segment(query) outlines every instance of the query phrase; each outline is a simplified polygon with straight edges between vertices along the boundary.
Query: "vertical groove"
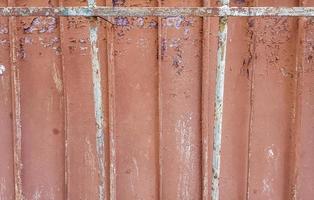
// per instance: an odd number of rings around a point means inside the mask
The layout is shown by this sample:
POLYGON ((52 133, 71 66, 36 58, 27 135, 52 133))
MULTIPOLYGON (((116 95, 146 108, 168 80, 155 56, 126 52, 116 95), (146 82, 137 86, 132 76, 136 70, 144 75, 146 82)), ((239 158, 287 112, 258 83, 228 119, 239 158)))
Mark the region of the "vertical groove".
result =
MULTIPOLYGON (((161 74, 162 74, 161 70, 162 62, 162 46, 161 48, 162 42, 162 18, 158 17, 158 30, 157 34, 158 52, 158 131, 159 136, 158 139, 158 169, 157 167, 158 173, 158 200, 162 199, 162 154, 161 150, 162 136, 162 87, 161 82, 162 84, 162 79, 161 74)), ((161 0, 157 0, 158 6, 158 7, 162 7, 161 0)))
MULTIPOLYGON (((248 28, 249 35, 250 39, 249 44, 249 55, 251 60, 251 64, 252 70, 251 70, 250 91, 249 95, 250 99, 250 103, 249 120, 248 136, 247 141, 247 159, 246 186, 246 192, 245 197, 246 195, 246 200, 250 200, 250 189, 249 191, 250 185, 250 178, 251 170, 250 166, 251 158, 251 139, 253 130, 252 123, 253 125, 254 107, 254 92, 255 66, 254 62, 255 46, 255 35, 254 37, 255 24, 253 24, 253 26, 248 28)), ((253 1, 250 1, 249 6, 255 6, 255 0, 251 0, 253 1)), ((249 17, 248 20, 252 19, 253 18, 249 17)), ((255 22, 254 20, 253 23, 255 22)))
MULTIPOLYGON (((222 129, 223 111, 224 82, 225 74, 226 55, 227 39, 227 17, 219 17, 219 24, 218 43, 217 58, 216 81, 215 98, 214 129, 214 138, 213 147, 212 176, 211 200, 220 200, 219 194, 220 176, 221 154, 222 129)), ((221 6, 229 6, 229 0, 220 0, 221 6)))
MULTIPOLYGON (((69 162, 68 153, 68 117, 67 112, 68 114, 67 99, 67 94, 66 77, 66 73, 64 60, 63 47, 63 38, 64 19, 63 17, 59 17, 59 29, 60 47, 61 55, 60 60, 62 71, 62 76, 63 96, 63 100, 64 127, 64 151, 65 149, 64 156, 64 196, 66 200, 69 199, 68 186, 68 166, 69 162)), ((64 6, 64 0, 59 0, 59 6, 62 7, 64 6)))
MULTIPOLYGON (((250 182, 250 174, 251 170, 250 169, 251 151, 251 138, 253 129, 252 128, 254 112, 254 106, 253 108, 254 100, 254 80, 255 76, 254 73, 254 69, 255 67, 253 62, 252 67, 251 73, 250 90, 250 95, 249 93, 250 99, 250 104, 249 123, 249 130, 247 142, 248 147, 247 162, 246 188, 246 200, 248 200, 250 196, 249 190, 250 182)), ((251 48, 250 46, 249 48, 251 48)))
MULTIPOLYGON (((108 121, 109 131, 109 160, 110 165, 109 170, 109 199, 112 200, 116 200, 116 154, 115 135, 114 131, 115 123, 115 84, 114 61, 114 38, 113 25, 109 23, 107 23, 106 32, 107 41, 106 39, 107 52, 107 56, 108 76, 108 102, 109 100, 108 112, 109 118, 108 116, 109 123, 108 121)), ((110 0, 106 0, 106 5, 106 6, 110 6, 108 5, 107 4, 111 4, 110 0)), ((112 20, 111 16, 107 19, 112 22, 112 20)))
MULTIPOLYGON (((209 97, 208 95, 209 67, 209 56, 204 53, 208 53, 208 45, 205 45, 208 41, 207 37, 209 36, 209 17, 203 17, 202 38, 202 73, 201 80, 202 78, 201 89, 201 118, 202 150, 201 155, 202 163, 201 167, 202 177, 202 200, 209 200, 209 164, 208 160, 209 160, 208 154, 209 150, 209 146, 208 117, 208 104, 209 102, 207 101, 209 97)), ((208 7, 209 5, 208 0, 203 0, 203 6, 208 7)))
MULTIPOLYGON (((13 132, 14 166, 14 171, 15 193, 15 200, 23 200, 22 185, 22 180, 21 176, 22 170, 22 160, 21 141, 22 137, 21 126, 21 116, 20 93, 20 83, 19 70, 17 65, 16 44, 16 32, 17 34, 16 25, 16 17, 9 17, 9 25, 10 53, 11 71, 12 105, 12 111, 13 121, 12 119, 13 132)), ((15 0, 8 0, 8 6, 15 7, 15 0)))
MULTIPOLYGON (((103 105, 102 96, 101 73, 101 67, 98 54, 98 45, 97 47, 98 41, 98 22, 96 18, 95 22, 90 22, 90 34, 89 32, 91 47, 92 71, 93 88, 94 102, 95 115, 96 125, 96 146, 98 165, 98 169, 99 181, 98 190, 99 200, 104 200, 105 196, 105 192, 104 179, 105 175, 104 158, 104 118, 103 105)), ((96 0, 88 0, 88 7, 96 7, 96 0)))

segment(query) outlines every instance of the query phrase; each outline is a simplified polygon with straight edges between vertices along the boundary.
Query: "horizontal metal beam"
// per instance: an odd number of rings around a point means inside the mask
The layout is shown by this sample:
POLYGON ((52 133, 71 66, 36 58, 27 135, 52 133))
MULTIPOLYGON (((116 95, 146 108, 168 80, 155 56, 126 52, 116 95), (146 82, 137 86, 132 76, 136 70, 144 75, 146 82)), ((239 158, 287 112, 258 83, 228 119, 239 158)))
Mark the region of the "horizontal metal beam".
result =
POLYGON ((183 7, 179 8, 169 7, 54 7, 0 7, 0 16, 87 16, 97 16, 101 17, 116 16, 133 16, 137 17, 152 16, 164 17, 173 16, 195 16, 202 17, 221 16, 219 17, 228 16, 237 16, 241 17, 246 16, 287 16, 298 17, 296 16, 310 17, 314 17, 314 7, 241 7, 231 7, 224 6, 220 7, 183 7))

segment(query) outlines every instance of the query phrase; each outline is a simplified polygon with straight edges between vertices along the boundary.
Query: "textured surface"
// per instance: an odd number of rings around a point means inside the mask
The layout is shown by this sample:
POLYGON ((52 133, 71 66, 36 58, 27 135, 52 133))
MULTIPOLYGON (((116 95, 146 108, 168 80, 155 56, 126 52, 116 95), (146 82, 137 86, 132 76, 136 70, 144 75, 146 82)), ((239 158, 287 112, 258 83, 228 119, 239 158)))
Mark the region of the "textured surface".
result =
MULTIPOLYGON (((114 17, 107 19, 114 24, 93 18, 77 17, 1 17, 0 25, 0 200, 20 199, 20 191, 26 200, 51 199, 111 199, 141 199, 145 200, 154 199, 210 199, 211 164, 212 158, 214 104, 218 23, 218 18, 180 17, 157 18, 153 17, 114 17), (100 70, 91 55, 98 52, 100 70), (97 41, 90 32, 95 26, 98 33, 97 41), (102 110, 102 115, 94 111, 102 110)), ((314 193, 314 160, 312 156, 314 149, 314 90, 313 85, 314 23, 312 18, 267 17, 262 18, 252 17, 239 18, 230 16, 228 23, 228 33, 224 109, 222 133, 220 196, 222 200, 263 199, 285 200, 290 199, 311 200, 314 193)), ((139 0, 100 0, 96 5, 105 6, 182 7, 217 6, 216 1, 186 0, 153 1, 139 0)), ((41 0, 0 1, 0 6, 18 6, 22 7, 39 6, 87 6, 87 2, 74 0, 41 0)), ((310 1, 285 0, 275 3, 271 0, 232 0, 230 6, 314 6, 310 1)))

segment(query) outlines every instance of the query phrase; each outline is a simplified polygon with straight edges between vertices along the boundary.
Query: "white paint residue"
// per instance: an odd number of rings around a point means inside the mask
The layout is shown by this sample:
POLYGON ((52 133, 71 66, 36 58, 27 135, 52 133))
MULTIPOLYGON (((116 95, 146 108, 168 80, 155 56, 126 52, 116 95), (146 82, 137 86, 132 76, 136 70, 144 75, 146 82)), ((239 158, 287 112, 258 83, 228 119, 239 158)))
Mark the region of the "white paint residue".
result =
POLYGON ((5 66, 1 64, 0 65, 0 75, 3 75, 6 70, 5 66))
POLYGON ((192 138, 192 128, 191 123, 192 117, 192 113, 187 113, 182 115, 176 123, 175 129, 176 137, 176 145, 178 149, 178 151, 180 155, 180 171, 179 182, 177 190, 177 198, 179 199, 186 200, 191 199, 191 184, 190 186, 191 180, 190 181, 191 176, 191 172, 192 172, 194 167, 192 157, 192 146, 191 142, 192 138))
POLYGON ((37 188, 35 192, 32 196, 32 200, 40 200, 41 198, 42 191, 37 188))
POLYGON ((269 146, 269 147, 265 149, 265 152, 267 156, 267 158, 270 162, 274 162, 272 160, 276 159, 275 158, 274 145, 273 145, 269 146))
POLYGON ((269 149, 268 152, 268 154, 270 158, 274 158, 274 153, 272 149, 269 149))
POLYGON ((185 19, 181 16, 177 16, 179 17, 170 17, 166 18, 166 26, 168 27, 172 27, 178 29, 179 29, 181 25, 184 20, 185 19))
POLYGON ((59 93, 63 92, 62 91, 63 86, 61 78, 60 78, 61 76, 54 62, 52 67, 53 73, 53 78, 56 88, 59 93))
POLYGON ((267 199, 271 200, 273 196, 274 190, 273 192, 274 180, 273 176, 277 173, 277 169, 276 156, 277 158, 276 150, 274 144, 273 144, 269 146, 264 150, 267 161, 266 173, 264 178, 262 181, 262 188, 263 194, 267 199))
POLYGON ((133 156, 132 160, 136 170, 136 174, 138 178, 139 175, 139 170, 137 162, 135 158, 133 156))
POLYGON ((6 188, 7 190, 6 186, 6 182, 5 178, 1 178, 0 183, 0 198, 1 200, 6 198, 6 188))
POLYGON ((50 188, 49 192, 48 193, 48 200, 55 200, 56 198, 55 197, 55 193, 54 188, 50 188))
POLYGON ((263 179, 263 193, 268 194, 270 194, 272 190, 271 186, 271 182, 268 178, 264 178, 266 179, 263 179))
POLYGON ((97 170, 96 168, 95 159, 95 155, 93 153, 92 147, 91 143, 87 137, 85 139, 87 149, 84 152, 84 159, 86 163, 89 167, 91 170, 91 175, 93 178, 97 170))

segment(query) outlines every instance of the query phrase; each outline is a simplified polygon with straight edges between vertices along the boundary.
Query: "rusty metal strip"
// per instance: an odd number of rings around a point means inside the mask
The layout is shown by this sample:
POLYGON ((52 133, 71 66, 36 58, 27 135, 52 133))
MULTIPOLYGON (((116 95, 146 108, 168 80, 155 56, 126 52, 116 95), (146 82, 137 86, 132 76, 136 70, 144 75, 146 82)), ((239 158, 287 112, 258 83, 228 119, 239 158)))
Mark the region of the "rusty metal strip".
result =
MULTIPOLYGON (((220 176, 221 154, 222 129, 223 108, 224 86, 225 72, 226 58, 227 36, 227 16, 219 17, 218 47, 217 54, 216 82, 215 95, 214 131, 213 134, 213 149, 212 172, 212 176, 211 199, 213 200, 219 200, 219 192, 220 176)), ((229 6, 229 0, 220 0, 220 3, 224 6, 229 6)))
MULTIPOLYGON (((99 192, 98 196, 99 200, 105 200, 105 185, 104 183, 105 179, 104 148, 104 118, 103 103, 102 99, 103 97, 102 93, 101 74, 101 67, 98 54, 99 54, 98 49, 98 25, 97 21, 95 22, 91 22, 89 31, 91 47, 92 76, 93 84, 94 106, 95 111, 96 129, 96 146, 98 165, 98 171, 99 179, 98 192, 99 192)), ((88 6, 93 9, 96 5, 96 0, 88 0, 88 6)))
POLYGON ((224 6, 220 7, 183 7, 179 8, 169 7, 98 7, 56 7, 55 8, 49 7, 0 7, 0 16, 87 16, 85 17, 96 16, 104 17, 109 16, 139 16, 137 17, 152 16, 164 17, 171 16, 196 16, 201 17, 220 16, 218 17, 227 16, 237 16, 241 17, 248 16, 292 16, 290 17, 302 16, 307 17, 314 16, 314 7, 244 7, 228 7, 224 6))

